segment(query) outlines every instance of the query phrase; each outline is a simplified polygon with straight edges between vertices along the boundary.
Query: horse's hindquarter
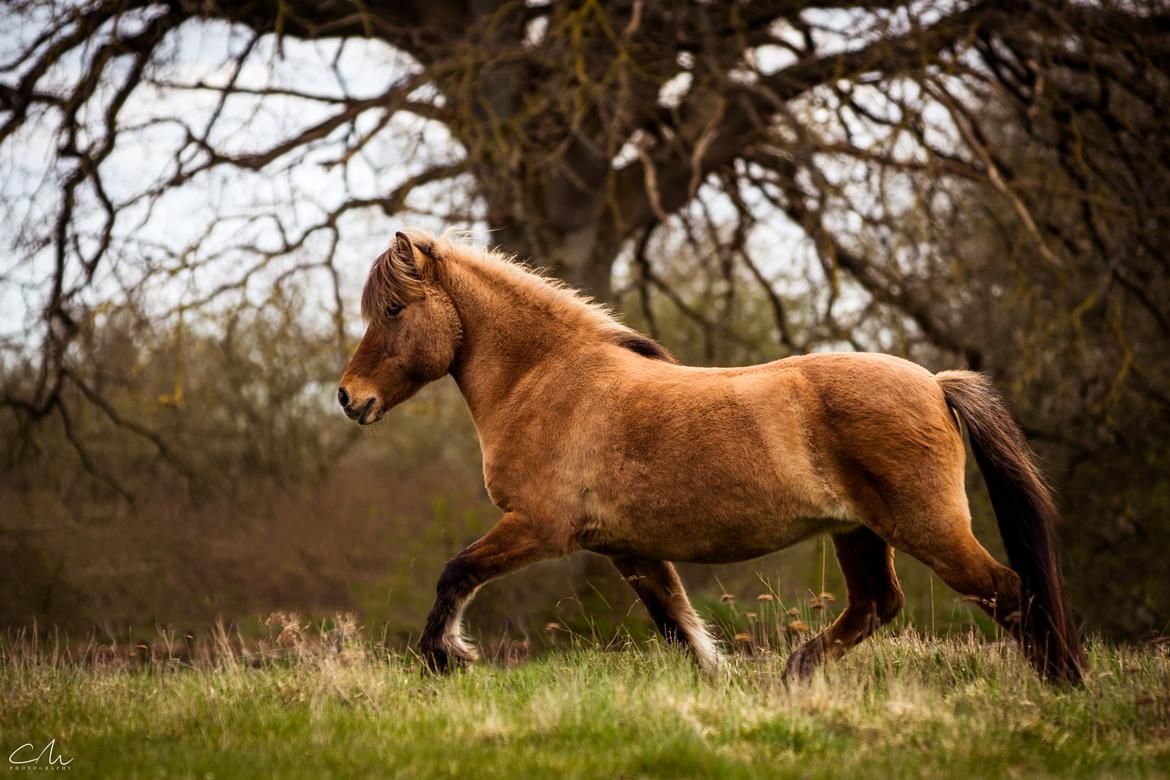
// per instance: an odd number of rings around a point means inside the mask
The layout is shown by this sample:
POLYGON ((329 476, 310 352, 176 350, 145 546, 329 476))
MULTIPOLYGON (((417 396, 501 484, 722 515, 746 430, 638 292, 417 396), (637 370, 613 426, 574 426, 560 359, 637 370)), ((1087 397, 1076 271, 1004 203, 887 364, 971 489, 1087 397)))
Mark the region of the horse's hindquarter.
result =
POLYGON ((832 474, 853 514, 888 540, 896 541, 902 533, 929 533, 933 523, 969 515, 964 483, 964 448, 958 425, 934 376, 922 366, 889 355, 871 354, 808 355, 794 360, 820 400, 819 430, 826 473, 832 474))
POLYGON ((601 384, 571 428, 583 446, 565 454, 577 463, 562 472, 578 482, 579 503, 575 508, 579 545, 596 551, 628 553, 679 561, 714 562, 746 559, 779 549, 814 534, 848 524, 844 508, 823 471, 809 425, 813 391, 801 374, 780 363, 746 369, 715 370, 686 368, 642 361, 630 373, 618 372, 601 384))

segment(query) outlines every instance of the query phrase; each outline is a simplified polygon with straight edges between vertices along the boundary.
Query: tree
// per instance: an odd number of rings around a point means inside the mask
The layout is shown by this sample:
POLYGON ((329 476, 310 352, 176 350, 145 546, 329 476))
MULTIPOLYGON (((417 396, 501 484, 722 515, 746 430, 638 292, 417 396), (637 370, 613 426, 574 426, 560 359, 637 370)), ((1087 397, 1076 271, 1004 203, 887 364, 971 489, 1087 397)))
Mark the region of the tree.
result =
MULTIPOLYGON (((316 162, 343 180, 402 112, 444 127, 459 151, 436 161, 388 162, 412 172, 388 190, 378 186, 323 206, 319 220, 269 247, 236 246, 235 256, 251 253, 253 267, 296 252, 322 233, 336 246, 339 220, 354 210, 406 211, 410 196, 425 186, 459 179, 467 193, 463 212, 440 217, 484 220, 501 244, 606 299, 618 253, 697 200, 703 187, 752 218, 762 196, 805 230, 828 258, 831 279, 841 268, 878 300, 904 310, 930 339, 977 362, 977 349, 935 316, 917 294, 843 247, 821 214, 830 183, 818 155, 900 170, 925 165, 936 175, 986 177, 982 158, 935 148, 927 128, 929 100, 904 85, 942 78, 1006 34, 1018 39, 1021 16, 1049 14, 1044 5, 975 3, 946 6, 900 2, 598 3, 214 3, 108 0, 80 3, 28 0, 10 7, 8 25, 29 33, 9 48, 0 95, 0 142, 15 156, 52 138, 51 187, 33 191, 40 202, 31 225, 10 214, 20 251, 50 264, 48 289, 36 290, 46 336, 36 397, 21 401, 29 414, 46 414, 65 378, 64 353, 85 307, 84 294, 154 204, 176 190, 210 187, 220 171, 260 172, 270 178, 316 162), (294 41, 327 41, 335 82, 327 93, 249 80, 246 72, 266 56, 277 74, 294 41), (227 127, 240 112, 262 110, 272 101, 291 102, 313 119, 264 147, 249 146, 227 127), (357 96, 347 89, 346 51, 356 41, 377 41, 410 58, 381 68, 388 87, 357 96), (169 163, 120 196, 109 191, 120 153, 139 143, 168 144, 169 163), (204 73, 184 80, 166 66, 182 60, 195 35, 238 37, 204 73), (931 155, 927 162, 885 158, 876 147, 907 141, 931 155), (142 104, 152 99, 166 107, 156 114, 142 104), (836 121, 817 113, 829 106, 836 121)), ((205 239, 171 259, 158 246, 144 275, 185 273, 188 264, 209 264, 205 239)), ((1141 29, 1142 13, 1075 8, 1061 12, 1141 29)), ((795 343, 777 298, 777 331, 790 351, 807 346, 795 343)), ((269 217, 279 229, 285 203, 271 203, 269 217)), ((335 274, 329 246, 319 264, 335 274)))
MULTIPOLYGON (((700 330, 712 361, 717 340, 739 343, 738 357, 770 357, 839 345, 899 351, 936 365, 964 363, 1015 381, 1027 427, 1070 457, 1090 451, 1089 439, 1061 441, 1076 404, 1045 405, 1004 332, 1049 345, 1089 323, 1094 353, 1128 355, 1120 364, 1065 350, 1051 377, 1073 364, 1078 388, 1123 388, 1103 395, 1124 414, 1095 413, 1113 436, 1148 409, 1164 410, 1170 383, 1159 361, 1170 334, 1166 299, 1166 110, 1170 53, 1170 13, 1163 2, 836 0, 667 3, 650 0, 357 2, 142 0, 19 0, 2 11, 8 36, 0 62, 0 151, 9 170, 3 200, 12 256, 0 273, 10 314, 4 360, 32 380, 6 383, 0 400, 24 425, 87 403, 102 409, 101 368, 80 359, 80 347, 109 304, 129 300, 158 328, 213 328, 232 307, 263 307, 270 291, 294 282, 317 290, 318 318, 340 357, 348 345, 346 289, 399 220, 469 226, 603 299, 619 301, 639 323, 653 330, 665 307, 700 330), (735 315, 747 295, 764 302, 772 324, 765 346, 740 331, 735 315), (1019 310, 986 311, 1005 289, 1021 291, 1019 310)), ((166 438, 122 414, 116 421, 137 427, 165 455, 166 438)))

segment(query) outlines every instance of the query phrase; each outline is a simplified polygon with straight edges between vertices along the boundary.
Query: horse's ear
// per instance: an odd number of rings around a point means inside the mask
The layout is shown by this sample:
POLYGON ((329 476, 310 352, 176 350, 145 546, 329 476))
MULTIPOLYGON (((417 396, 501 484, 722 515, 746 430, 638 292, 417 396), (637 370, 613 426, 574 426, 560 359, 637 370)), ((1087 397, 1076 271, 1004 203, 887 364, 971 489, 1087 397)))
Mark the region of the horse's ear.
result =
POLYGON ((395 238, 395 254, 398 260, 405 264, 417 278, 426 279, 431 277, 433 270, 433 258, 425 249, 417 246, 408 235, 402 232, 397 232, 395 238))

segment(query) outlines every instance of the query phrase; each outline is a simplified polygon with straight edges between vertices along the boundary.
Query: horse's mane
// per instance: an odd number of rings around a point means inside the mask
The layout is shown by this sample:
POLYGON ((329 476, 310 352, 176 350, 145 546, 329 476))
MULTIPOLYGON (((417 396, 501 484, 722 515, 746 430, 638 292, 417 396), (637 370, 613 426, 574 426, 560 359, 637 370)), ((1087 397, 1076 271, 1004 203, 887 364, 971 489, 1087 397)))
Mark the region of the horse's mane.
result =
MULTIPOLYGON (((420 230, 410 230, 408 234, 416 249, 424 255, 426 261, 437 263, 440 269, 447 264, 470 266, 482 275, 499 281, 522 300, 559 321, 569 323, 596 335, 603 340, 648 358, 674 363, 675 357, 661 344, 621 323, 608 308, 541 269, 519 261, 515 256, 495 248, 479 246, 468 241, 464 232, 449 230, 438 236, 420 230)), ((419 292, 421 283, 409 263, 402 258, 393 244, 373 264, 362 297, 362 314, 367 320, 391 303, 401 303, 419 292)))

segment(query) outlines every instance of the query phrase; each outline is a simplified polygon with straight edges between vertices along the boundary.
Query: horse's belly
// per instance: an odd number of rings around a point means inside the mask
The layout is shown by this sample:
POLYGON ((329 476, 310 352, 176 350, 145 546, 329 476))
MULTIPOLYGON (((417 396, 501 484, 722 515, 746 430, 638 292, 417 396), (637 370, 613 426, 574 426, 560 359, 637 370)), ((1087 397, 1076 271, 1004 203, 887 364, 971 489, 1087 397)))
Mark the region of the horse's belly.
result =
POLYGON ((705 484, 700 480, 688 485, 678 485, 674 491, 650 491, 611 502, 593 502, 582 514, 578 538, 582 547, 601 553, 637 555, 654 559, 702 563, 723 563, 755 558, 822 533, 832 533, 856 525, 837 508, 821 500, 817 493, 804 494, 797 485, 778 485, 767 480, 758 483, 753 480, 724 484, 705 484))
POLYGON ((723 523, 707 526, 694 518, 680 518, 674 522, 662 522, 653 530, 643 528, 641 533, 622 533, 606 527, 585 527, 579 539, 583 548, 606 555, 625 555, 677 562, 715 564, 745 561, 788 547, 805 539, 825 533, 837 533, 857 527, 853 521, 825 517, 821 518, 801 518, 765 526, 743 526, 723 523))

